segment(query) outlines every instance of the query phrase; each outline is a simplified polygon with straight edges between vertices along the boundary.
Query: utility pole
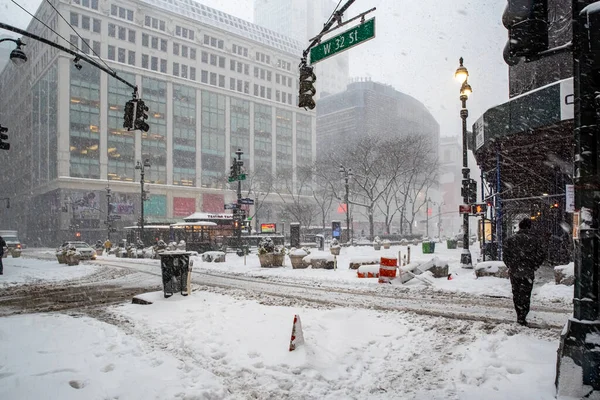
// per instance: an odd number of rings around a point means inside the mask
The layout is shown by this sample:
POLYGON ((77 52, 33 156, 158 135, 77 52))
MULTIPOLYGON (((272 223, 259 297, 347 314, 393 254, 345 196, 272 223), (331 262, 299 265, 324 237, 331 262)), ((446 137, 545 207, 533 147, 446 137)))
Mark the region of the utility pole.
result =
POLYGON ((600 140, 600 57, 600 49, 598 45, 600 38, 600 8, 591 6, 599 3, 589 0, 573 0, 572 5, 573 19, 573 52, 574 104, 574 134, 575 144, 574 167, 575 205, 576 210, 574 214, 575 272, 573 317, 569 319, 563 331, 558 352, 556 384, 558 395, 562 395, 583 398, 598 398, 600 394, 600 271, 599 248, 600 208, 600 140), (574 390, 573 383, 577 384, 574 390))
POLYGON ((347 242, 352 244, 353 240, 352 241, 353 236, 351 235, 350 226, 350 221, 349 198, 349 181, 353 176, 352 169, 341 165, 339 171, 344 182, 345 186, 345 196, 344 196, 346 216, 346 225, 348 238, 347 242))
POLYGON ((111 206, 111 198, 112 196, 110 187, 107 186, 106 190, 107 206, 107 215, 106 219, 107 231, 107 238, 110 242, 110 237, 112 230, 111 206))
POLYGON ((142 165, 138 160, 135 169, 140 170, 141 199, 140 220, 139 227, 140 225, 140 238, 143 243, 144 239, 144 223, 145 225, 144 216, 144 203, 146 199, 146 192, 144 189, 145 179, 144 181, 145 173, 145 169, 150 168, 151 164, 150 165, 149 159, 145 159, 142 165))
POLYGON ((429 238, 429 204, 430 198, 427 198, 426 201, 426 237, 429 238))

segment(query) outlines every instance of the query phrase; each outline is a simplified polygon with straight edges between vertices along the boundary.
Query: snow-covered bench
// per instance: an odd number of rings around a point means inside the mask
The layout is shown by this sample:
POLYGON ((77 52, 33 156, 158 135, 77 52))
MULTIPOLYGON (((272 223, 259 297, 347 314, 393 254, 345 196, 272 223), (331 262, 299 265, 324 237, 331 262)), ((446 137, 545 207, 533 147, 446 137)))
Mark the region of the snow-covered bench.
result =
POLYGON ((478 263, 475 267, 475 273, 476 277, 483 277, 490 276, 507 279, 509 278, 508 269, 505 264, 501 261, 488 261, 478 263))

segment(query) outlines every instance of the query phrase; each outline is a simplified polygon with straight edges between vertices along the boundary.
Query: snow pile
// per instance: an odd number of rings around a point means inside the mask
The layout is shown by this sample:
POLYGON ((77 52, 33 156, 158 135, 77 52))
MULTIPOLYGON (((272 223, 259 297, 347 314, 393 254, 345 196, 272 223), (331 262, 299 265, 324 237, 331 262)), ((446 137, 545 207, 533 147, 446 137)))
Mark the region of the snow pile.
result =
POLYGON ((22 258, 11 258, 3 258, 4 274, 0 276, 0 288, 5 287, 26 284, 45 282, 54 282, 72 279, 79 279, 98 271, 100 267, 93 265, 87 265, 81 264, 74 266, 69 266, 66 264, 59 264, 57 260, 51 261, 26 259, 22 258))
POLYGON ((475 268, 476 272, 478 270, 484 270, 489 273, 498 273, 502 267, 506 267, 503 261, 488 261, 486 262, 480 262, 476 264, 475 268))

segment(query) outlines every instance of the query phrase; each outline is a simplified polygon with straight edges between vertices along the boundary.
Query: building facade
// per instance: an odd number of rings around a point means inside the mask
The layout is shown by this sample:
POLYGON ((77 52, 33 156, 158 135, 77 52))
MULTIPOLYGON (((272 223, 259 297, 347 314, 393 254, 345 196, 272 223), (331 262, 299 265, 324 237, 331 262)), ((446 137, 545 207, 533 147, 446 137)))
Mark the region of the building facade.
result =
MULTIPOLYGON (((332 14, 338 2, 330 0, 295 0, 291 2, 287 0, 255 0, 254 7, 254 22, 260 25, 300 42, 303 49, 307 48, 311 39, 319 33, 332 14)), ((349 52, 343 52, 331 58, 315 64, 315 72, 317 76, 317 81, 315 85, 317 89, 316 99, 332 94, 344 91, 349 80, 349 52)))
MULTIPOLYGON (((297 79, 295 65, 302 51, 299 43, 280 34, 190 0, 73 0, 55 2, 55 6, 79 34, 74 32, 46 2, 41 4, 35 15, 62 36, 69 39, 72 48, 103 63, 122 78, 138 86, 138 94, 149 108, 149 132, 129 131, 122 128, 125 103, 132 98, 132 89, 108 74, 49 46, 24 38, 29 61, 20 68, 10 64, 0 73, 0 119, 9 129, 11 150, 2 154, 0 179, 5 195, 13 199, 11 210, 3 215, 2 227, 19 229, 30 242, 51 245, 74 235, 93 242, 106 236, 105 218, 108 207, 122 218, 116 222, 118 230, 137 223, 140 212, 141 197, 137 162, 149 161, 150 167, 144 170, 149 196, 143 207, 147 222, 178 220, 197 211, 223 212, 223 204, 236 197, 226 179, 237 148, 243 151, 244 166, 249 175, 276 175, 278 171, 312 163, 316 156, 316 114, 297 108, 297 79), (111 188, 110 206, 106 194, 106 186, 111 188)), ((27 30, 60 43, 60 39, 37 21, 32 21, 27 30)), ((275 220, 277 212, 273 209, 268 211, 275 220)))

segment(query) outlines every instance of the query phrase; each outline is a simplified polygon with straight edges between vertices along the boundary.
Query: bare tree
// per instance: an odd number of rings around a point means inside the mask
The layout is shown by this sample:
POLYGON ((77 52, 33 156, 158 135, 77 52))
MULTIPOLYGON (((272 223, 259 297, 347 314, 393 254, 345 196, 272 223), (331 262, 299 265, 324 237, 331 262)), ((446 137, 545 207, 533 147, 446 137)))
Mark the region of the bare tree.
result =
POLYGON ((270 172, 270 169, 268 170, 259 166, 259 167, 249 173, 247 173, 246 188, 245 192, 247 197, 253 196, 255 201, 254 206, 253 213, 250 215, 255 224, 255 229, 258 230, 259 222, 259 216, 264 207, 267 197, 273 192, 273 178, 270 172))
POLYGON ((311 166, 297 167, 295 171, 296 178, 294 182, 294 170, 290 168, 280 169, 277 172, 277 181, 279 188, 277 192, 283 204, 281 207, 281 215, 293 221, 301 223, 301 229, 310 226, 317 215, 318 211, 312 195, 312 187, 313 175, 311 166))

